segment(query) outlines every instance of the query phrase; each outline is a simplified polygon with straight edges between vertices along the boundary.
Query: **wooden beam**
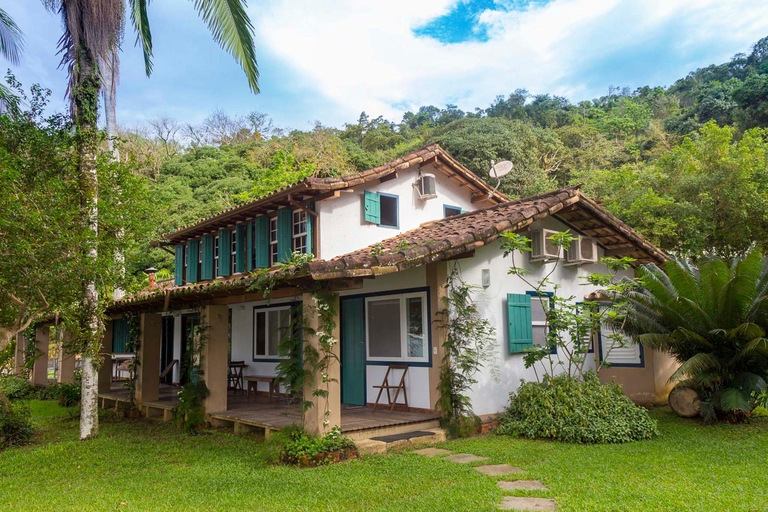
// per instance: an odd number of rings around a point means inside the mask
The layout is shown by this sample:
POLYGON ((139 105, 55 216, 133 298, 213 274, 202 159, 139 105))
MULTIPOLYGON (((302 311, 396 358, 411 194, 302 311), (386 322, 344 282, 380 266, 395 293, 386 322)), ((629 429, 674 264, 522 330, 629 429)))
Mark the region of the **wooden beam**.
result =
POLYGON ((471 197, 471 203, 474 204, 478 202, 486 201, 490 201, 490 200, 487 194, 473 194, 471 197))
POLYGON ((379 182, 382 183, 395 179, 398 177, 398 172, 396 171, 392 173, 391 173, 380 178, 379 177, 379 182))
POLYGON ((288 198, 289 203, 295 208, 300 210, 317 219, 318 214, 304 205, 293 200, 293 199, 289 193, 288 198))
POLYGON ((419 164, 419 168, 435 163, 437 160, 437 156, 433 156, 429 158, 425 160, 424 160, 419 164))
POLYGON ((604 257, 626 256, 637 252, 641 252, 637 247, 631 246, 633 247, 629 247, 618 249, 604 250, 604 257))
POLYGON ((471 258, 475 256, 475 250, 472 250, 465 253, 460 254, 449 258, 446 261, 465 259, 471 258))
POLYGON ((345 279, 335 280, 331 281, 330 286, 330 291, 344 291, 348 290, 359 289, 363 287, 363 279, 359 278, 354 278, 350 279, 345 279))
POLYGON ((322 201, 328 199, 336 198, 340 197, 342 191, 340 190, 334 190, 336 191, 327 192, 316 196, 315 201, 317 202, 322 201))

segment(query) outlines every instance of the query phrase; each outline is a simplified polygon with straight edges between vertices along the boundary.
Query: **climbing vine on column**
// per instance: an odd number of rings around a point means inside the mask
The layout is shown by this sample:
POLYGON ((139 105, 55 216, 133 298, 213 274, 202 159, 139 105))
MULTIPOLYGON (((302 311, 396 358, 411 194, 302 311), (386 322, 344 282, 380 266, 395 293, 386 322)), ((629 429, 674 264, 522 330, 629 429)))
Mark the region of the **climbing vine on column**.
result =
POLYGON ((187 341, 188 366, 187 379, 178 394, 179 398, 179 404, 176 410, 176 422, 189 433, 197 433, 205 421, 205 412, 203 402, 211 394, 205 382, 203 365, 204 349, 208 341, 210 328, 205 316, 200 314, 200 324, 195 327, 192 335, 187 341))
POLYGON ((124 386, 129 389, 129 399, 128 404, 129 408, 136 408, 136 385, 138 378, 138 373, 141 363, 139 355, 141 330, 141 316, 137 313, 129 313, 125 315, 125 319, 128 325, 129 335, 129 339, 127 349, 128 352, 133 352, 134 356, 130 361, 128 365, 129 373, 129 378, 124 386))

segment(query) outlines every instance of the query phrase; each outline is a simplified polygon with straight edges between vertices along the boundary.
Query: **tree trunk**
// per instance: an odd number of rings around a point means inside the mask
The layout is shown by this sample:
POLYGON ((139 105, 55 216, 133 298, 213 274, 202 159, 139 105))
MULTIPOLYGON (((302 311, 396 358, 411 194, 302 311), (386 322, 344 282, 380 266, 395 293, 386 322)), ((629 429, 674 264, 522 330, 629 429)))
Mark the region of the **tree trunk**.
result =
POLYGON ((79 161, 79 185, 81 198, 83 221, 89 232, 88 241, 85 248, 86 269, 83 287, 83 296, 79 318, 82 337, 82 384, 80 434, 81 439, 95 437, 98 433, 98 355, 101 343, 101 325, 99 312, 98 291, 96 286, 98 246, 97 162, 99 138, 97 122, 98 116, 98 97, 100 90, 100 81, 94 57, 87 50, 82 49, 78 56, 78 74, 71 92, 73 99, 79 161))

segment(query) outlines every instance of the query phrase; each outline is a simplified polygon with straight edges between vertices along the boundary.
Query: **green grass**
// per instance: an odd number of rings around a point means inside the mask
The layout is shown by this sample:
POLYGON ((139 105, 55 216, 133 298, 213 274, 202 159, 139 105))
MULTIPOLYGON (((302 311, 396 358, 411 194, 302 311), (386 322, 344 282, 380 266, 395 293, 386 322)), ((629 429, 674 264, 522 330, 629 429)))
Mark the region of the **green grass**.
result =
MULTIPOLYGON (((86 442, 77 441, 77 422, 70 411, 51 402, 36 401, 31 404, 40 432, 34 445, 0 452, 0 510, 157 511, 185 510, 230 511, 351 510, 367 511, 493 511, 503 496, 493 480, 467 467, 437 458, 429 459, 409 453, 374 457, 316 469, 297 469, 267 465, 264 444, 257 436, 237 436, 223 431, 189 438, 169 424, 120 420, 104 414, 100 438, 86 442)), ((552 491, 532 495, 555 497, 563 511, 707 510, 712 511, 764 511, 768 506, 768 418, 757 418, 751 425, 706 427, 674 417, 667 409, 653 410, 663 436, 657 440, 621 445, 584 446, 489 436, 445 443, 445 449, 487 456, 494 462, 521 466, 550 486, 552 491)))

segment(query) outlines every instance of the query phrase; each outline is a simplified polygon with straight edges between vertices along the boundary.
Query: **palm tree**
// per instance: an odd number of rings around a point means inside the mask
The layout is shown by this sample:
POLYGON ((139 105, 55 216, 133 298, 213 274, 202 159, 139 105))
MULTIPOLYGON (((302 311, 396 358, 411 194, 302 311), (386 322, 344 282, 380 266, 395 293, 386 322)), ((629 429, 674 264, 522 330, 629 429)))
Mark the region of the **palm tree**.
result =
POLYGON ((756 250, 730 264, 720 259, 706 259, 697 265, 689 261, 669 261, 662 269, 653 264, 640 267, 641 289, 628 293, 629 307, 626 329, 642 343, 670 354, 680 363, 679 369, 672 375, 671 380, 681 381, 697 390, 702 397, 702 413, 706 420, 722 419, 736 421, 745 419, 759 403, 765 403, 766 383, 768 379, 768 340, 765 335, 768 324, 768 261, 756 250))
MULTIPOLYGON (((98 269, 98 236, 97 164, 100 136, 97 124, 99 95, 102 90, 105 71, 109 73, 108 82, 116 76, 117 56, 125 26, 126 1, 137 42, 143 50, 146 74, 150 76, 152 69, 152 40, 147 9, 149 0, 42 0, 46 8, 62 17, 63 33, 59 41, 59 49, 62 56, 61 65, 67 68, 69 80, 68 93, 71 113, 77 133, 77 152, 83 222, 90 236, 84 248, 88 271, 83 274, 83 297, 77 312, 76 342, 82 351, 82 389, 80 433, 81 440, 98 434, 97 395, 97 361, 102 329, 100 320, 102 308, 97 287, 98 269)), ((238 61, 245 73, 252 91, 258 93, 258 71, 253 40, 253 27, 245 11, 245 0, 193 0, 194 7, 211 31, 215 41, 238 61)))
MULTIPOLYGON (((15 22, 6 11, 0 8, 0 55, 15 65, 19 64, 20 57, 23 50, 23 36, 21 31, 15 22)), ((2 112, 4 106, 13 95, 9 88, 0 82, 0 112, 2 112)))

